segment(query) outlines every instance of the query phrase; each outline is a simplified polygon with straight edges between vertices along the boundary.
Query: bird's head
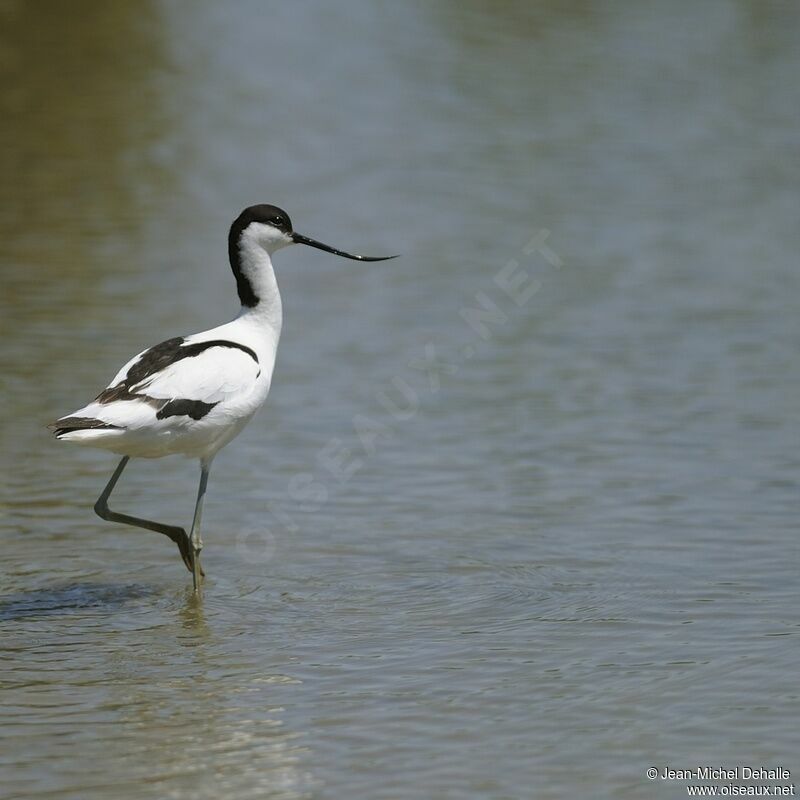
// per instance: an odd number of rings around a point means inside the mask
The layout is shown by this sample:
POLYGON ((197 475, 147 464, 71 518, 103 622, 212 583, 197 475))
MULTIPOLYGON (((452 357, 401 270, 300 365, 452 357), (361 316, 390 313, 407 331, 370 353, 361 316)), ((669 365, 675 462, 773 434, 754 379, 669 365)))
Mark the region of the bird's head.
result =
POLYGON ((288 214, 276 206, 264 204, 247 207, 232 224, 229 236, 229 248, 232 253, 251 243, 255 243, 270 255, 280 249, 292 244, 302 244, 347 258, 367 262, 387 260, 397 256, 379 257, 371 257, 353 254, 337 249, 294 231, 288 214))

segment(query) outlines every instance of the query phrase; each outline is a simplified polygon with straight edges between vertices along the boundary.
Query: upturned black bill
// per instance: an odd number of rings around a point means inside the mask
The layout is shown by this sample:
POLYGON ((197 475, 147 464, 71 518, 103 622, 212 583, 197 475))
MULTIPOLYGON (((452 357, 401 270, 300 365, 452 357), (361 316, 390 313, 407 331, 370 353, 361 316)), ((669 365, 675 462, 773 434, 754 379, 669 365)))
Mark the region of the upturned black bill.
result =
POLYGON ((396 255, 385 257, 371 257, 348 253, 334 248, 315 240, 297 233, 291 233, 294 242, 307 245, 345 258, 367 262, 372 262, 392 259, 397 257, 396 255))

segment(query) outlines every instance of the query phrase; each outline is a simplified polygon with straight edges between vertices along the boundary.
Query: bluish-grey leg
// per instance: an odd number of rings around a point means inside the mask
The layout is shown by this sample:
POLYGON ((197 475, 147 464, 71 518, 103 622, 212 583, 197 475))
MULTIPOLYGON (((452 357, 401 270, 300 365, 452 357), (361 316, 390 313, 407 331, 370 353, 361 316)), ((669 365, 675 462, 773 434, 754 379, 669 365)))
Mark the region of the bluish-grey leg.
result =
POLYGON ((121 460, 108 483, 94 506, 95 512, 104 520, 126 524, 161 533, 167 536, 178 546, 182 558, 188 569, 193 572, 192 551, 189 538, 183 528, 165 524, 116 512, 108 508, 108 500, 130 458, 129 456, 124 456, 121 460))
POLYGON ((203 460, 201 464, 201 473, 190 538, 192 571, 194 591, 199 593, 201 579, 204 574, 200 564, 200 555, 203 545, 201 534, 201 525, 203 506, 210 469, 210 463, 203 460))

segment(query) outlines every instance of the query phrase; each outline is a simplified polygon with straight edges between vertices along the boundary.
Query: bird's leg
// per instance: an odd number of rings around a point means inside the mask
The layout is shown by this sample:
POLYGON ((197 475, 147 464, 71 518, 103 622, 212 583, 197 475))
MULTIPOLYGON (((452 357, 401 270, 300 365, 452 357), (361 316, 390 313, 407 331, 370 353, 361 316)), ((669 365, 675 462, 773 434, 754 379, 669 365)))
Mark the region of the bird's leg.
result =
POLYGON ((178 526, 173 526, 112 511, 108 506, 108 500, 121 475, 129 460, 129 456, 124 456, 121 460, 108 483, 94 506, 95 512, 104 520, 126 524, 161 533, 169 537, 178 547, 185 565, 194 574, 191 548, 189 538, 184 529, 178 526))
POLYGON ((190 539, 194 591, 199 592, 201 576, 204 574, 200 565, 200 555, 203 545, 201 535, 201 523, 203 506, 210 469, 210 462, 201 460, 201 473, 190 539))

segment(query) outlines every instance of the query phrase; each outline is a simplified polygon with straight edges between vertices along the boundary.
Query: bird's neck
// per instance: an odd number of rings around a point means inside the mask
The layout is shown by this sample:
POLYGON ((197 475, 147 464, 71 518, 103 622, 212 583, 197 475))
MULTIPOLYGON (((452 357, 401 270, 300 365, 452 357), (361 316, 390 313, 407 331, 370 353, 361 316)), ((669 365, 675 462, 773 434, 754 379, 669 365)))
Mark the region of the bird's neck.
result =
POLYGON ((243 239, 234 247, 229 247, 231 267, 237 282, 237 288, 242 307, 239 316, 247 318, 271 328, 275 334, 279 334, 282 322, 282 307, 280 295, 274 271, 269 254, 258 244, 243 239))

